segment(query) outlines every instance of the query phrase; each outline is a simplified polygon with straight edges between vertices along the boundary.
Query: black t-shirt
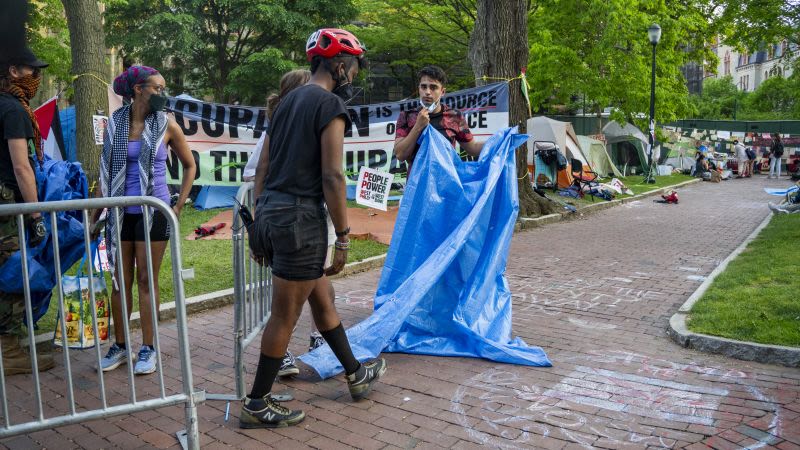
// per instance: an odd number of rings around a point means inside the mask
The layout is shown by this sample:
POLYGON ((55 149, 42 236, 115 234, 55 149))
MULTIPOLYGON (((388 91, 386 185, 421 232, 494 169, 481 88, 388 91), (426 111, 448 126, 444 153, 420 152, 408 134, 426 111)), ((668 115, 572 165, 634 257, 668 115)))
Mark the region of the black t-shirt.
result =
POLYGON ((28 140, 29 158, 32 168, 33 162, 31 150, 33 143, 32 139, 34 135, 30 117, 18 99, 8 93, 0 93, 0 181, 7 187, 13 189, 16 202, 23 202, 17 181, 9 149, 8 140, 23 138, 28 140))
POLYGON ((269 144, 269 168, 264 184, 265 190, 274 190, 303 197, 322 197, 321 135, 324 128, 334 119, 340 116, 346 120, 346 129, 352 125, 342 99, 316 84, 308 84, 295 89, 282 99, 268 126, 269 144))

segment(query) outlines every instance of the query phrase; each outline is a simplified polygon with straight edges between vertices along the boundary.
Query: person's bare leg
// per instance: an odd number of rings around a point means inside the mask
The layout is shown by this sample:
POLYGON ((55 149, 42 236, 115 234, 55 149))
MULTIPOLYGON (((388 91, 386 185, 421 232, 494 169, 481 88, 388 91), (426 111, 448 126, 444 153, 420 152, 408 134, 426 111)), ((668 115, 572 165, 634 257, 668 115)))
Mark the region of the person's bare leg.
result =
POLYGON ((135 258, 137 270, 137 285, 139 296, 139 306, 143 340, 142 344, 152 346, 153 342, 154 325, 152 315, 152 305, 155 305, 157 315, 160 308, 160 293, 159 289, 158 276, 168 241, 151 241, 151 249, 153 280, 153 291, 155 298, 151 300, 147 267, 147 251, 145 241, 135 242, 135 258))
POLYGON ((316 330, 323 331, 328 331, 338 326, 342 322, 334 305, 335 297, 335 291, 329 278, 323 275, 316 283, 308 299, 313 319, 316 330))
POLYGON ((313 289, 317 280, 303 281, 289 281, 273 275, 273 287, 272 310, 261 340, 261 354, 274 358, 282 358, 287 350, 289 341, 296 323, 302 311, 303 305, 313 289))
MULTIPOLYGON (((111 311, 114 328, 115 342, 119 344, 127 345, 125 338, 124 331, 123 320, 129 320, 132 311, 132 290, 134 271, 134 241, 122 241, 119 246, 122 254, 122 260, 116 262, 117 268, 122 263, 123 280, 120 284, 125 293, 127 310, 127 317, 123 317, 123 313, 121 299, 121 292, 116 287, 112 288, 111 303, 111 311)), ((119 277, 115 267, 114 277, 119 277)))

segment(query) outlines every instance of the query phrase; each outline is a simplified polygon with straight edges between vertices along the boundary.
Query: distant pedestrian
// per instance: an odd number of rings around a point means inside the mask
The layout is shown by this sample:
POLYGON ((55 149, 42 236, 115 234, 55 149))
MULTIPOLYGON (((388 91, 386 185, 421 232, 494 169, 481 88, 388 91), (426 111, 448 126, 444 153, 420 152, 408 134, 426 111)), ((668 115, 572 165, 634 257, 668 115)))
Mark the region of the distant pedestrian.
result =
POLYGON ((741 178, 749 175, 750 158, 747 153, 746 147, 737 140, 734 140, 734 148, 737 159, 738 169, 738 173, 737 178, 741 178))
POLYGON ((770 169, 768 178, 780 178, 782 157, 784 152, 784 147, 781 141, 781 136, 777 133, 774 132, 770 150, 770 169))

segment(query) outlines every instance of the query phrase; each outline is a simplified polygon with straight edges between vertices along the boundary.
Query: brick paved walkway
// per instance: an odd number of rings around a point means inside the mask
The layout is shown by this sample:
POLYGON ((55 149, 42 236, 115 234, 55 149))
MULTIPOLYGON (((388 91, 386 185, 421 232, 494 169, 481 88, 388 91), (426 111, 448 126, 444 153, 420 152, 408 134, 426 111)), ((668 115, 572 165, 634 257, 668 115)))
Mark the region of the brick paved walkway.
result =
MULTIPOLYGON (((276 391, 291 389, 297 399, 288 406, 304 408, 308 416, 302 426, 274 431, 237 429, 238 404, 231 405, 229 422, 225 421, 226 403, 209 401, 199 407, 203 448, 484 448, 661 448, 763 448, 800 449, 800 370, 743 362, 680 348, 666 337, 667 320, 709 274, 768 214, 763 186, 785 186, 759 178, 712 184, 703 182, 681 190, 680 206, 653 204, 649 199, 600 212, 585 219, 551 225, 515 235, 506 272, 514 297, 514 333, 546 350, 555 367, 535 368, 497 364, 482 360, 387 354, 389 371, 367 401, 352 403, 341 376, 320 383, 306 367, 297 379, 276 385, 276 391)), ((170 408, 46 431, 2 441, 9 448, 176 447, 174 433, 183 428, 182 408, 170 408)), ((197 387, 213 393, 232 393, 231 307, 190 317, 192 354, 197 387)), ((369 315, 379 270, 335 281, 339 309, 347 326, 369 315)), ((164 372, 170 385, 179 387, 173 323, 163 324, 164 372)), ((50 384, 48 404, 64 409, 63 376, 57 369, 44 377, 50 384)), ((15 377, 10 388, 15 410, 29 408, 24 377, 15 377)), ((97 404, 91 369, 74 368, 85 388, 84 404, 97 404)), ((300 354, 307 344, 309 318, 306 311, 290 348, 300 354)), ((128 395, 124 373, 115 371, 110 382, 118 396, 128 395)), ((137 389, 154 392, 153 378, 137 378, 137 389)), ((258 351, 250 348, 247 358, 251 382, 258 351)))

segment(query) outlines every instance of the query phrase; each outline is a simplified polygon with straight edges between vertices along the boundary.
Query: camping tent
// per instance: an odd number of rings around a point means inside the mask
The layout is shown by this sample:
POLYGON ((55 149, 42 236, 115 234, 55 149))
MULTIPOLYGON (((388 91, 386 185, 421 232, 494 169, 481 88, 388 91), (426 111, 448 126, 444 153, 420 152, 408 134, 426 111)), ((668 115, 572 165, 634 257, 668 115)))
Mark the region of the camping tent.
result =
POLYGON ((601 141, 585 136, 577 136, 580 145, 588 159, 589 164, 596 173, 601 177, 613 176, 618 177, 622 176, 621 172, 616 168, 607 152, 605 144, 601 141))
POLYGON ((568 187, 572 182, 569 166, 555 174, 554 169, 543 162, 534 152, 534 143, 539 142, 553 142, 558 146, 559 150, 566 158, 568 162, 575 158, 585 165, 590 165, 580 145, 571 123, 558 121, 542 116, 537 116, 527 119, 527 132, 532 136, 528 141, 528 165, 533 167, 533 180, 538 181, 540 175, 544 175, 547 179, 552 180, 557 177, 558 187, 563 188, 568 187))
MULTIPOLYGON (((629 123, 622 125, 615 121, 610 121, 603 129, 603 133, 606 137, 608 145, 607 150, 617 168, 625 175, 640 173, 644 173, 647 167, 647 155, 648 139, 646 135, 633 125, 629 123)), ((654 149, 654 158, 659 158, 654 149)))

